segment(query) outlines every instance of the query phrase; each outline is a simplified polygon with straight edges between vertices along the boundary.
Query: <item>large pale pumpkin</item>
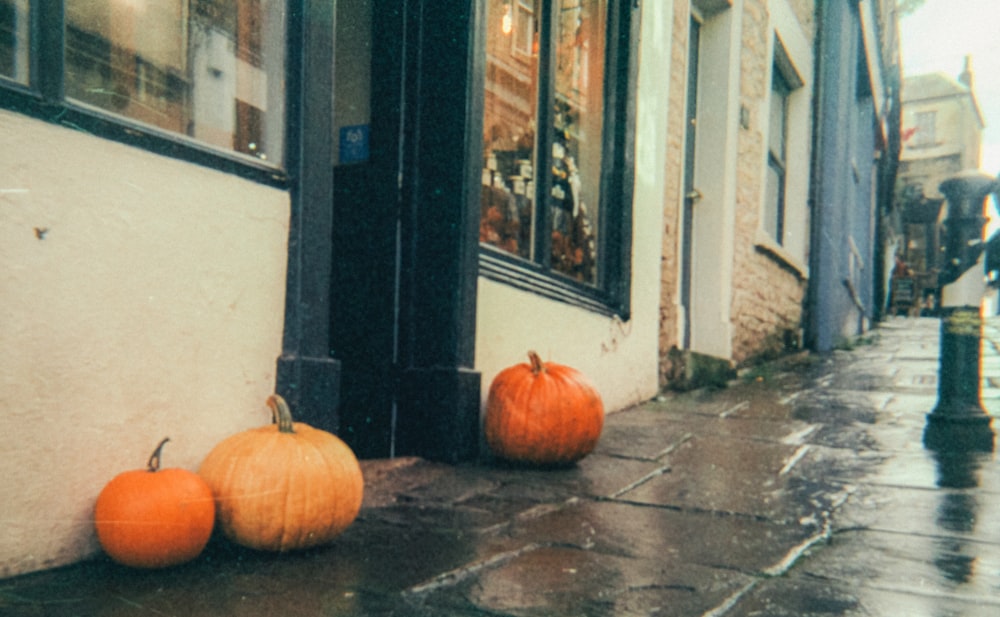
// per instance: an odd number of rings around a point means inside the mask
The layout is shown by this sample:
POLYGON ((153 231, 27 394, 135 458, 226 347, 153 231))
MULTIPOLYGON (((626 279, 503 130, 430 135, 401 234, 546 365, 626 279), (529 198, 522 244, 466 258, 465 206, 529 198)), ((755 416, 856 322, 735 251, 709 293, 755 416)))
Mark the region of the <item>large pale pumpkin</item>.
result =
POLYGON ((537 354, 532 351, 528 354, 530 362, 506 368, 495 377, 488 393, 484 430, 487 444, 496 456, 510 461, 542 465, 566 465, 577 461, 591 452, 597 444, 604 423, 604 408, 600 395, 580 372, 573 368, 555 363, 543 363, 537 354))
POLYGON ((222 533, 233 542, 254 549, 280 552, 307 548, 328 543, 347 528, 358 516, 363 496, 363 479, 358 461, 349 446, 332 434, 293 420, 286 401, 274 394, 267 400, 275 419, 274 424, 245 431, 229 437, 215 446, 202 463, 199 472, 211 488, 216 500, 217 522, 222 533))
POLYGON ((94 512, 94 522, 99 543, 107 554, 118 563, 136 568, 158 568, 176 565, 192 560, 200 554, 210 538, 215 520, 215 507, 212 493, 208 485, 194 472, 179 468, 160 469, 161 450, 168 439, 164 438, 148 460, 147 468, 122 472, 105 485, 97 499, 94 512))

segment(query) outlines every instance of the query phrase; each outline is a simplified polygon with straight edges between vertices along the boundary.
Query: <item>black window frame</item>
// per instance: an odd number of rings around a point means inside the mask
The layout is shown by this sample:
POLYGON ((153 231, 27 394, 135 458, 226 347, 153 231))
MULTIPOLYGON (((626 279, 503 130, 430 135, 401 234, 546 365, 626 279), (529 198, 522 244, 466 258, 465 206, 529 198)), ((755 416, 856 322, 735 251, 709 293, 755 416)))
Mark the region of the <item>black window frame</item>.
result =
MULTIPOLYGON (((479 274, 485 278, 594 312, 628 319, 631 311, 631 272, 637 67, 640 19, 638 3, 633 0, 608 0, 608 11, 604 95, 605 102, 601 173, 601 192, 597 216, 597 273, 595 285, 581 282, 561 274, 549 266, 550 248, 546 238, 536 248, 534 260, 529 260, 484 243, 479 243, 479 274)), ((482 126, 486 64, 486 2, 477 2, 480 15, 475 50, 476 93, 474 100, 482 126)), ((540 106, 553 96, 551 67, 546 75, 541 76, 540 106)), ((551 229, 548 208, 537 208, 533 223, 539 229, 551 229)), ((557 0, 539 0, 543 11, 548 10, 550 15, 558 9, 557 0)), ((470 192, 471 207, 480 212, 479 191, 470 192)), ((545 151, 548 143, 539 131, 539 151, 545 151)))
POLYGON ((301 97, 310 95, 299 91, 309 89, 309 84, 300 83, 296 74, 303 55, 302 46, 306 44, 296 33, 302 31, 302 19, 310 0, 288 0, 286 10, 285 113, 284 162, 278 167, 250 156, 216 147, 189 137, 68 99, 65 93, 65 0, 35 0, 30 3, 29 77, 27 85, 0 75, 0 108, 166 156, 226 172, 266 185, 289 189, 296 174, 296 167, 305 156, 300 150, 300 115, 301 97))

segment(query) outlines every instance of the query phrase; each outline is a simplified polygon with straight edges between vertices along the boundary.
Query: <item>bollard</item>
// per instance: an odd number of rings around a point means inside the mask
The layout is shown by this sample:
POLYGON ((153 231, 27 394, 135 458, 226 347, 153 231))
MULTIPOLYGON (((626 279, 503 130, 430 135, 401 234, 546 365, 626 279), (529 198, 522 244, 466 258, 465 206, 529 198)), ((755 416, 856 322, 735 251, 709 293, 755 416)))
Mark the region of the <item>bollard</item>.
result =
POLYGON ((977 171, 964 171, 942 182, 939 189, 948 202, 945 222, 945 261, 938 279, 941 290, 941 318, 938 399, 934 410, 928 415, 924 435, 924 445, 929 449, 940 451, 992 451, 994 440, 990 417, 981 404, 981 358, 982 320, 980 305, 986 290, 986 273, 982 261, 985 246, 981 238, 985 221, 983 211, 985 199, 998 188, 997 179, 977 171))

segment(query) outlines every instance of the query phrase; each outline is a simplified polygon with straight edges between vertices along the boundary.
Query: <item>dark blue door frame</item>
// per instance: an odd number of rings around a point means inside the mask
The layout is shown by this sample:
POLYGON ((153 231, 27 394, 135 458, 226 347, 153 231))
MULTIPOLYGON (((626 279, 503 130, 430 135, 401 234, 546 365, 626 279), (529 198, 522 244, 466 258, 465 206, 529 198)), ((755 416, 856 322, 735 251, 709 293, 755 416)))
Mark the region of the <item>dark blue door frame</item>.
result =
MULTIPOLYGON (((483 88, 473 69, 474 2, 466 0, 373 0, 370 158, 367 163, 333 169, 328 155, 325 167, 306 159, 310 151, 304 147, 290 239, 289 280, 284 353, 279 361, 279 392, 300 405, 299 417, 342 436, 362 458, 414 455, 453 463, 478 457, 479 440, 480 374, 474 370, 476 295, 478 272, 478 208, 469 187, 479 188, 476 170, 482 141, 475 101, 483 88)), ((301 131, 304 146, 313 140, 330 142, 331 51, 310 49, 308 23, 302 72, 303 83, 327 83, 326 100, 312 102, 305 96, 301 117, 309 129, 301 131)))
POLYGON ((401 47, 402 71, 400 86, 399 155, 394 166, 387 165, 400 179, 400 239, 397 356, 398 385, 396 394, 395 453, 448 461, 470 460, 479 454, 480 375, 474 368, 476 308, 478 273, 479 160, 481 156, 481 113, 482 81, 473 65, 478 59, 472 48, 475 37, 475 3, 468 0, 376 0, 374 15, 382 16, 393 7, 405 6, 400 37, 384 42, 387 48, 401 47))
POLYGON ((291 205, 285 311, 282 353, 277 362, 276 390, 289 402, 299 420, 335 433, 338 427, 340 363, 331 356, 330 317, 331 231, 333 227, 331 147, 332 98, 333 4, 319 0, 291 0, 288 13, 288 68, 286 80, 288 94, 286 162, 289 172, 291 205))

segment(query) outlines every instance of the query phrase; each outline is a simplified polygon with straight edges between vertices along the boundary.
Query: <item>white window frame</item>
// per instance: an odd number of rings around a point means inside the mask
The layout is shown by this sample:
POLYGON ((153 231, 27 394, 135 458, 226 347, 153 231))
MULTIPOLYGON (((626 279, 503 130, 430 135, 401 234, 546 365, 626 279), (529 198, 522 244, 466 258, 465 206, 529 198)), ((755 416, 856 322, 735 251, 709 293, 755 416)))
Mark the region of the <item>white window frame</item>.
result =
MULTIPOLYGON (((786 122, 786 155, 783 227, 781 238, 775 238, 765 230, 766 195, 769 149, 764 145, 760 169, 760 221, 756 235, 756 245, 806 276, 808 272, 809 216, 808 202, 810 179, 812 117, 811 113, 813 81, 813 48, 787 0, 770 0, 772 35, 769 40, 768 54, 769 62, 767 99, 763 103, 762 110, 769 110, 773 72, 778 66, 791 89, 787 99, 786 122)), ((771 131, 769 113, 761 113, 764 144, 771 131)))

